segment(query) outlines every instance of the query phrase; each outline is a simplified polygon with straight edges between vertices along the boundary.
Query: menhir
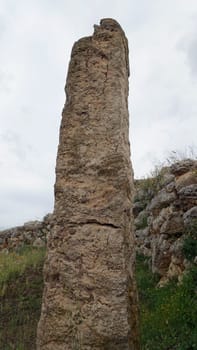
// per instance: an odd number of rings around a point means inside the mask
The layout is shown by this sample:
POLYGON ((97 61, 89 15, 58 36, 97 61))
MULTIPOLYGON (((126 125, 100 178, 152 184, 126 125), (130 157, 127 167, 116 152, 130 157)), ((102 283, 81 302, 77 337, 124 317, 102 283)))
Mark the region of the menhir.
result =
POLYGON ((128 135, 128 80, 129 72, 127 39, 119 24, 114 19, 104 19, 95 28, 93 36, 83 38, 73 45, 66 86, 66 103, 63 110, 56 168, 55 201, 54 213, 56 222, 49 238, 44 271, 44 290, 42 308, 37 335, 37 350, 139 350, 138 335, 137 295, 133 271, 134 267, 134 244, 132 224, 132 208, 133 182, 128 135))

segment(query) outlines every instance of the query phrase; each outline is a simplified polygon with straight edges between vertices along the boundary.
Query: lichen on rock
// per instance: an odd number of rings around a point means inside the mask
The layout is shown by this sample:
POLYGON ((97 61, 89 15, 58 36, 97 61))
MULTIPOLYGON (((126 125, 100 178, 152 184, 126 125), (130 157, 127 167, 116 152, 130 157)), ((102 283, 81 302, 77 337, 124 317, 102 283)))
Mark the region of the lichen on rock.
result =
POLYGON ((187 269, 188 264, 183 253, 183 246, 185 241, 188 237, 188 231, 190 231, 192 226, 196 223, 197 215, 197 161, 194 159, 184 159, 181 161, 175 162, 169 167, 162 168, 160 172, 160 182, 157 190, 145 207, 141 205, 146 201, 144 199, 147 195, 147 186, 150 193, 151 191, 151 183, 158 182, 157 178, 148 179, 142 181, 147 182, 146 187, 146 191, 143 191, 140 179, 137 183, 138 187, 136 196, 137 200, 137 210, 134 210, 136 233, 137 252, 148 257, 151 261, 152 272, 159 274, 161 278, 158 286, 163 286, 170 280, 174 278, 180 280, 187 269), (147 217, 147 225, 143 231, 138 230, 139 225, 142 215, 147 217), (144 231, 146 234, 144 238, 144 231))
POLYGON ((113 19, 104 19, 95 28, 93 36, 81 39, 73 45, 66 84, 66 102, 63 110, 56 168, 55 199, 54 214, 56 221, 48 240, 47 256, 44 268, 44 279, 45 283, 41 316, 38 327, 37 350, 116 350, 139 350, 137 296, 134 273, 134 240, 132 226, 133 175, 130 160, 130 150, 128 136, 128 79, 129 71, 127 39, 120 25, 113 19))

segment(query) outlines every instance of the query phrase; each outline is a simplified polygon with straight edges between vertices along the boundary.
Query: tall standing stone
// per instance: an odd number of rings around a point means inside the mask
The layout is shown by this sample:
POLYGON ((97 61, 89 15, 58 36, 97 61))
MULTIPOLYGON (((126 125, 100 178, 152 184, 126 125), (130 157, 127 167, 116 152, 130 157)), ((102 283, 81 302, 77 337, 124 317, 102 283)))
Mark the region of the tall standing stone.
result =
POLYGON ((133 184, 128 135, 129 122, 128 111, 128 81, 129 71, 127 39, 119 24, 114 19, 104 19, 95 28, 93 36, 83 38, 73 45, 66 86, 66 103, 63 110, 56 169, 55 200, 54 215, 56 222, 49 238, 44 273, 45 283, 41 316, 38 327, 37 342, 37 350, 138 350, 137 303, 136 288, 133 274, 134 246, 131 209, 132 205, 133 184))

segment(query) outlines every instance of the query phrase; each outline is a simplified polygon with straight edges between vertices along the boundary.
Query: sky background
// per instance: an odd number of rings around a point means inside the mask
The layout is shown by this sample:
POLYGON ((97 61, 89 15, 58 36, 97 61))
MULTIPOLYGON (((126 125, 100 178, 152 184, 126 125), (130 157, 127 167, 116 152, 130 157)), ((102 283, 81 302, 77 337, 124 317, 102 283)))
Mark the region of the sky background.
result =
POLYGON ((53 209, 53 187, 55 180, 55 165, 62 109, 65 101, 64 88, 71 49, 75 41, 84 36, 93 35, 93 24, 98 24, 101 18, 112 17, 119 21, 129 39, 131 73, 129 102, 130 112, 131 142, 132 162, 136 178, 144 177, 173 150, 185 154, 190 147, 196 153, 197 106, 197 0, 86 0, 82 1, 76 0, 0 0, 0 228, 9 227, 22 224, 26 221, 40 219, 53 209))

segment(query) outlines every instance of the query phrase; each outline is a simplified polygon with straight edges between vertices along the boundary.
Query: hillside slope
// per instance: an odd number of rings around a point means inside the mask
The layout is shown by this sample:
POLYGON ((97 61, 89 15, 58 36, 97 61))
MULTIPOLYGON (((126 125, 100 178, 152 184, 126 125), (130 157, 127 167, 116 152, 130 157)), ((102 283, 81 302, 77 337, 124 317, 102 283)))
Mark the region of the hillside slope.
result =
MULTIPOLYGON (((140 306, 141 334, 142 350, 197 350, 197 161, 189 159, 178 162, 162 169, 153 177, 136 181, 136 193, 134 205, 134 210, 136 233, 137 257, 137 277, 140 306)), ((47 236, 55 220, 54 215, 47 215, 42 222, 32 222, 20 227, 7 230, 0 232, 0 350, 35 350, 36 333, 37 323, 39 319, 43 286, 42 272, 47 236)))
POLYGON ((44 249, 26 248, 19 252, 7 254, 3 253, 0 254, 0 337, 0 350, 35 350, 36 328, 40 313, 41 302, 43 286, 43 280, 42 276, 43 262, 45 251, 44 249))
MULTIPOLYGON (((164 288, 157 288, 158 276, 152 273, 148 266, 148 260, 143 256, 138 256, 137 261, 137 277, 140 305, 141 336, 142 350, 197 350, 197 295, 196 291, 197 283, 197 267, 193 266, 184 278, 183 283, 179 286, 174 282, 168 283, 164 288)), ((0 258, 1 272, 4 268, 4 274, 0 274, 0 350, 35 350, 36 334, 37 323, 40 315, 41 300, 43 284, 42 275, 42 270, 44 254, 44 250, 27 248, 20 252, 10 256, 1 254, 0 258)))

